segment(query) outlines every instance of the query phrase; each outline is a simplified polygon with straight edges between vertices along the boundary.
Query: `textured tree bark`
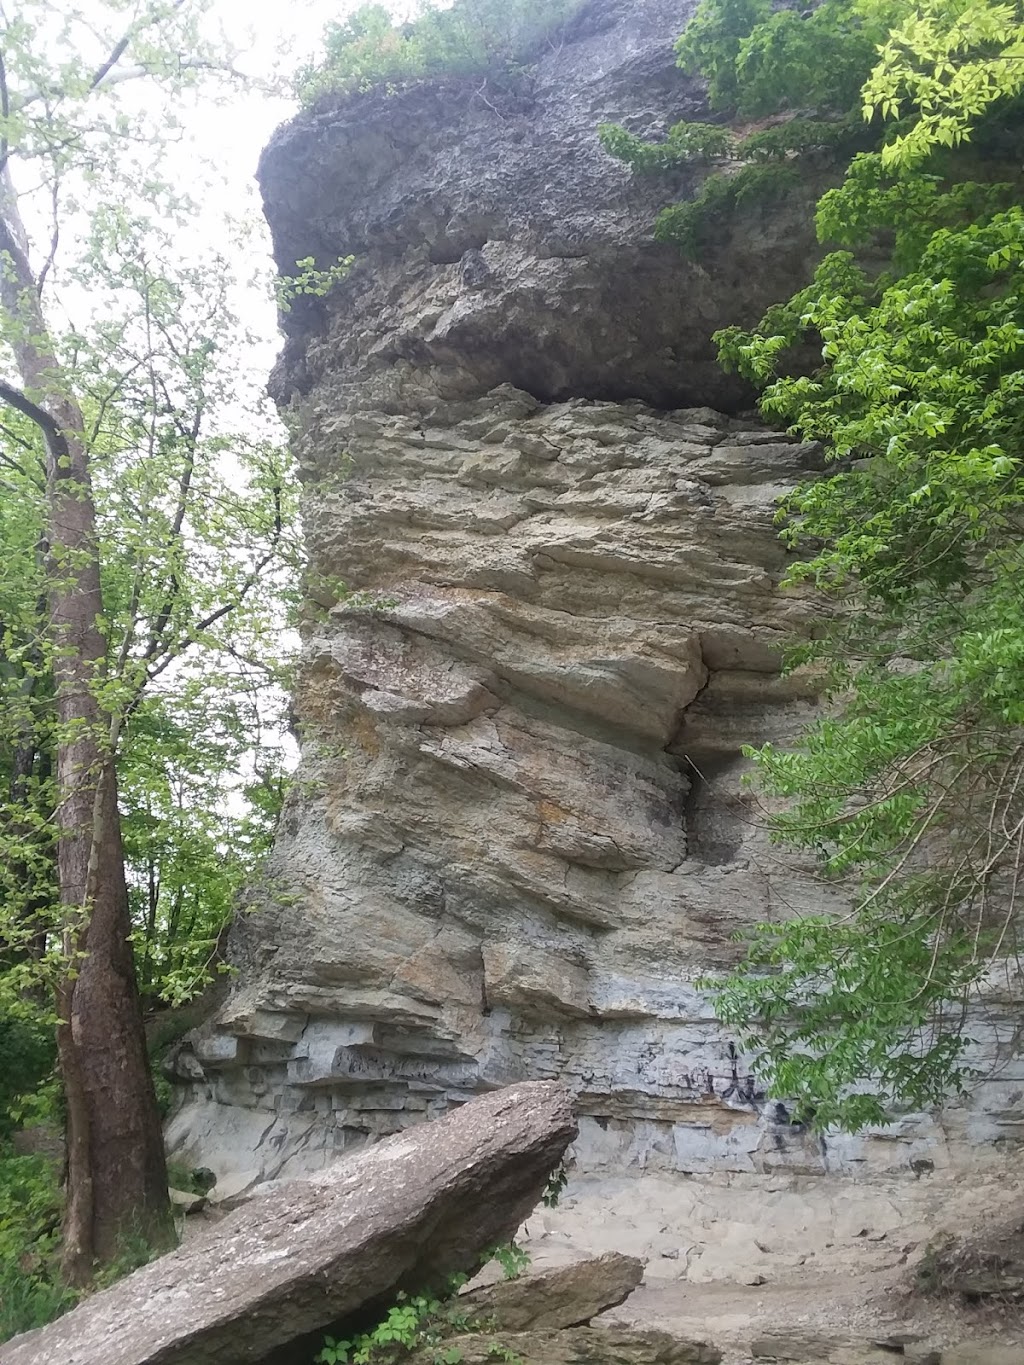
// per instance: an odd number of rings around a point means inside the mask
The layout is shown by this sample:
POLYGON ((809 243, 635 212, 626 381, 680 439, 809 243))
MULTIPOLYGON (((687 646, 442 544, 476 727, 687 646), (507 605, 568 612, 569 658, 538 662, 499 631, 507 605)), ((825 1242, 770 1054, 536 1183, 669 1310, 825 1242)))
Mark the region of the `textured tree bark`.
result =
MULTIPOLYGON (((79 1284, 91 1277, 94 1260, 109 1263, 132 1237, 163 1246, 173 1239, 162 1136, 148 1059, 132 949, 113 752, 116 728, 96 699, 106 660, 96 522, 82 412, 62 382, 30 264, 15 188, 5 168, 0 181, 0 248, 9 260, 0 277, 0 299, 18 326, 14 348, 30 412, 45 437, 48 518, 49 640, 52 649, 58 723, 57 772, 58 873, 66 968, 57 990, 59 1060, 67 1094, 68 1189, 62 1258, 66 1275, 79 1284)), ((0 396, 15 401, 7 386, 0 386, 0 396)))

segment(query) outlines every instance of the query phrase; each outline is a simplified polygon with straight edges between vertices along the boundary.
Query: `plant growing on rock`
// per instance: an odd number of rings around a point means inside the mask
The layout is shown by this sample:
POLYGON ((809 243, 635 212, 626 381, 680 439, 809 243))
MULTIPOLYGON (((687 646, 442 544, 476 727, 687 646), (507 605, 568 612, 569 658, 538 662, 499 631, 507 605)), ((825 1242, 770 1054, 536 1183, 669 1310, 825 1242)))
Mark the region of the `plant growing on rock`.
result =
MULTIPOLYGON (((923 1108, 968 1085, 966 1006, 998 960, 1015 952, 1019 881, 1024 870, 1024 649, 1020 597, 1024 492, 1019 455, 1024 423, 1024 225, 1019 178, 1006 180, 996 155, 1007 128, 1019 128, 1024 42, 1018 11, 981 0, 887 12, 893 29, 864 88, 865 115, 886 121, 883 147, 854 157, 843 183, 818 204, 819 235, 845 248, 825 258, 812 283, 749 332, 732 327, 717 336, 722 360, 762 388, 761 410, 802 436, 826 442, 837 471, 797 490, 780 510, 784 539, 800 557, 789 580, 812 583, 840 608, 821 638, 798 656, 822 669, 833 706, 793 750, 767 746, 752 753, 766 789, 789 803, 770 823, 778 840, 817 855, 823 877, 852 889, 852 909, 841 918, 803 917, 758 928, 745 969, 727 980, 717 996, 720 1016, 741 1031, 774 1095, 796 1099, 796 1116, 820 1128, 884 1123, 893 1103, 923 1108), (823 363, 811 376, 787 368, 795 347, 810 340, 819 344, 823 363), (890 266, 879 274, 876 258, 887 246, 890 266), (947 150, 971 141, 971 158, 947 150)), ((736 61, 734 95, 739 101, 744 65, 736 61)))
MULTIPOLYGON (((326 1336, 322 1347, 314 1359, 314 1365, 383 1365, 417 1351, 426 1351, 434 1365, 459 1365, 463 1355, 457 1345, 444 1345, 451 1333, 484 1330, 484 1324, 473 1320, 460 1308, 458 1294, 469 1278, 464 1274, 454 1274, 447 1278, 442 1294, 438 1297, 428 1294, 411 1296, 399 1291, 396 1302, 373 1329, 349 1338, 326 1336)), ((481 1258, 481 1266, 493 1260, 499 1264, 506 1279, 517 1279, 530 1263, 529 1253, 514 1242, 485 1250, 481 1258)), ((507 1360, 515 1356, 496 1341, 490 1344, 488 1353, 507 1360)))
POLYGON ((399 1291, 396 1302, 374 1328, 349 1338, 325 1337, 323 1346, 314 1359, 314 1365, 372 1365, 393 1360, 421 1348, 432 1350, 435 1365, 457 1365, 462 1357, 457 1348, 443 1348, 444 1332, 454 1325, 465 1325, 450 1302, 467 1281, 467 1276, 460 1274, 448 1277, 442 1297, 423 1295, 409 1296, 399 1291))
POLYGON ((300 73, 299 94, 306 103, 328 92, 349 93, 377 86, 446 76, 502 74, 529 60, 544 44, 557 44, 562 25, 580 6, 581 0, 455 0, 449 8, 425 3, 418 19, 398 26, 383 3, 364 4, 344 21, 326 28, 324 60, 300 73))
POLYGON ((662 142, 647 143, 612 124, 603 125, 598 133, 606 150, 641 174, 655 174, 688 164, 700 166, 713 159, 739 163, 705 177, 696 195, 667 208, 657 217, 656 236, 699 260, 720 230, 745 204, 771 202, 799 189, 808 170, 843 162, 855 151, 878 143, 878 125, 861 118, 860 91, 891 22, 902 12, 896 0, 829 0, 803 13, 774 7, 765 0, 705 0, 677 43, 678 65, 686 72, 708 77, 710 105, 727 116, 733 126, 682 122, 671 127, 662 142), (768 116, 774 121, 768 127, 749 124, 768 116))

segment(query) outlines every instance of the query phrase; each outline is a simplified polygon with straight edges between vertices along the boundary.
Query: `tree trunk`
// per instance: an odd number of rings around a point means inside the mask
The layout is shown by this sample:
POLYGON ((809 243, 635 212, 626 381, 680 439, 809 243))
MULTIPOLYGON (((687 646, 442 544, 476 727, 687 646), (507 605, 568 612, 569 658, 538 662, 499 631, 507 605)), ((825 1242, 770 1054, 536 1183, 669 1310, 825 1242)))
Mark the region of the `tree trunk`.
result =
POLYGON ((152 1082, 133 958, 112 742, 116 729, 95 696, 106 661, 96 523, 82 413, 62 379, 41 308, 14 186, 5 168, 0 183, 0 246, 11 262, 0 274, 0 298, 15 323, 14 349, 31 413, 47 442, 49 644, 52 648, 58 725, 57 766, 58 875, 67 971, 57 990, 59 1059, 68 1099, 68 1193, 65 1216, 63 1260, 66 1275, 78 1284, 90 1278, 94 1260, 110 1262, 131 1238, 165 1246, 173 1238, 161 1128, 152 1082))

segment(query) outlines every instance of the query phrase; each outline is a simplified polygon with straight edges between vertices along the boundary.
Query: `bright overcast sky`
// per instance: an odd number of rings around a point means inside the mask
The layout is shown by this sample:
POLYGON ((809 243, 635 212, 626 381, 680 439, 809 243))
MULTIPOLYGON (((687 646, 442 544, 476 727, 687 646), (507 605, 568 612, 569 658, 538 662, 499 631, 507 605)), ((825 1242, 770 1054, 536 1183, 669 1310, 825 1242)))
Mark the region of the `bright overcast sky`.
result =
MULTIPOLYGON (((219 247, 224 214, 243 216, 247 209, 261 227, 255 241, 269 254, 269 237, 263 228, 254 176, 261 151, 276 128, 298 110, 294 101, 261 93, 240 93, 226 101, 197 98, 195 108, 184 117, 195 149, 209 165, 209 192, 201 197, 207 211, 200 232, 219 247)), ((258 78, 288 78, 305 62, 322 51, 322 33, 327 22, 343 19, 360 5, 358 0, 256 0, 215 0, 209 19, 242 54, 236 65, 247 75, 258 78)), ((259 292, 241 305, 247 322, 264 340, 253 366, 268 371, 278 344, 275 311, 267 296, 259 292)), ((197 160, 187 143, 168 152, 172 163, 180 161, 182 175, 189 175, 197 160)), ((390 10, 404 18, 412 0, 384 0, 390 10)))

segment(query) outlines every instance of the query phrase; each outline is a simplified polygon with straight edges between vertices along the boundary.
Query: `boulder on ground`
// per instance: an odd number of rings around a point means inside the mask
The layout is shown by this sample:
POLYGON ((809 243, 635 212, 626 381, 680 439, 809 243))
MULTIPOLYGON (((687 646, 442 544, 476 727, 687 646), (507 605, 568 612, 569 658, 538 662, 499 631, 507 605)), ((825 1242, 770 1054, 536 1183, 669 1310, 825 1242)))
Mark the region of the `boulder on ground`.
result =
POLYGON ((621 1304, 640 1283, 644 1272, 644 1261, 619 1253, 607 1254, 474 1289, 460 1296, 459 1307, 471 1320, 483 1321, 510 1332, 553 1331, 587 1323, 600 1312, 621 1304))
MULTIPOLYGON (((444 1348, 458 1350, 460 1365, 495 1365, 496 1360, 516 1361, 524 1365, 719 1365, 723 1353, 706 1343, 683 1340, 660 1330, 639 1330, 617 1326, 605 1327, 579 1327, 561 1331, 501 1332, 458 1336, 444 1342, 444 1348)), ((411 1365, 418 1365, 429 1356, 415 1357, 411 1365)))
POLYGON ((247 1203, 202 1236, 94 1296, 56 1322, 0 1345, 0 1365, 254 1365, 288 1342, 330 1326, 367 1305, 384 1303, 399 1290, 419 1287, 452 1272, 473 1270, 483 1249, 509 1240, 541 1197, 548 1177, 577 1133, 569 1092, 554 1082, 523 1083, 479 1098, 439 1120, 394 1136, 304 1182, 295 1182, 247 1203))
POLYGON ((751 1342, 750 1354, 755 1361, 769 1361, 795 1365, 798 1361, 802 1365, 888 1365, 903 1354, 902 1344, 887 1345, 871 1339, 848 1335, 841 1332, 817 1331, 795 1327, 765 1332, 751 1342))

